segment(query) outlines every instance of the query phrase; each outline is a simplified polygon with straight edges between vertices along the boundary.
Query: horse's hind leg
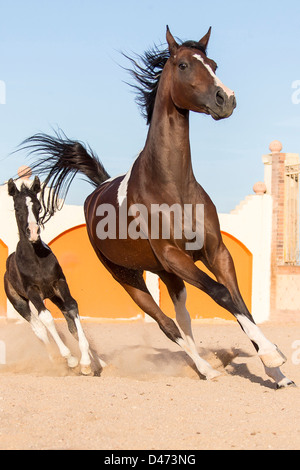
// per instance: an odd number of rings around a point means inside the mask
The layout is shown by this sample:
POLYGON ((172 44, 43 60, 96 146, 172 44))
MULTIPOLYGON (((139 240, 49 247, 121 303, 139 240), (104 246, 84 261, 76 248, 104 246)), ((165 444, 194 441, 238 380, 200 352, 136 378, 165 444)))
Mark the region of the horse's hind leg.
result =
POLYGON ((143 271, 141 271, 125 268, 115 265, 101 255, 98 255, 101 260, 114 277, 128 293, 139 307, 156 321, 161 329, 167 337, 177 344, 191 357, 200 373, 202 375, 208 379, 211 379, 219 375, 219 372, 214 370, 205 360, 200 357, 196 351, 196 348, 183 339, 178 327, 172 319, 165 315, 156 303, 148 290, 148 289, 143 278, 143 271))
POLYGON ((210 266, 211 271, 215 274, 219 282, 215 281, 198 268, 190 257, 175 247, 168 250, 166 254, 166 260, 170 269, 176 274, 184 280, 206 292, 214 301, 234 315, 242 328, 252 342, 262 361, 265 367, 267 374, 274 379, 279 388, 294 384, 292 381, 283 376, 280 371, 279 366, 285 362, 285 358, 275 345, 267 339, 259 328, 255 323, 251 315, 248 311, 238 291, 234 266, 228 251, 222 247, 222 253, 215 249, 213 266, 210 266))
MULTIPOLYGON (((212 368, 209 363, 200 357, 197 352, 191 334, 187 328, 185 328, 185 332, 191 341, 187 341, 183 338, 174 321, 165 315, 156 303, 149 292, 127 284, 126 282, 123 286, 140 308, 149 315, 156 320, 161 330, 165 333, 167 337, 178 344, 194 362, 200 374, 208 379, 212 379, 221 374, 212 368)), ((183 321, 180 326, 183 327, 183 321)), ((141 277, 141 282, 144 280, 141 277)), ((186 317, 184 321, 186 322, 186 317)))
POLYGON ((249 312, 240 293, 235 272, 234 264, 231 255, 223 243, 221 243, 217 251, 217 256, 215 257, 214 264, 210 268, 215 275, 219 283, 223 284, 228 290, 238 310, 235 316, 241 327, 252 342, 265 368, 266 374, 274 380, 279 388, 295 384, 291 380, 285 377, 281 372, 279 368, 286 360, 282 352, 271 342, 265 337, 249 312))
POLYGON ((56 296, 50 299, 55 303, 62 312, 67 322, 69 330, 78 341, 81 354, 80 365, 82 374, 86 375, 90 375, 92 371, 91 368, 91 356, 93 359, 96 370, 94 374, 98 375, 105 364, 96 354, 91 348, 82 327, 80 320, 78 309, 78 305, 75 299, 71 295, 67 283, 64 279, 60 279, 55 288, 56 296))

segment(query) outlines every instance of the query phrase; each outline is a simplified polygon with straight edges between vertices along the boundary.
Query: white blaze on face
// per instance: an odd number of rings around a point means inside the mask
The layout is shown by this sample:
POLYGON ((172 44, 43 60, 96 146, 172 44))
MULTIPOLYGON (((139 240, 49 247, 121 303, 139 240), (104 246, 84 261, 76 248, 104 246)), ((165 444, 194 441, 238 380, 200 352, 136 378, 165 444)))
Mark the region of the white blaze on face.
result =
POLYGON ((28 227, 30 231, 30 235, 29 240, 30 241, 34 242, 38 240, 39 236, 39 227, 33 212, 32 208, 33 204, 30 197, 26 197, 26 203, 28 210, 28 227))
POLYGON ((194 54, 193 56, 203 64, 213 78, 214 80, 215 85, 221 88, 225 92, 229 99, 232 96, 234 96, 234 92, 223 84, 221 81, 215 74, 211 68, 208 64, 204 62, 204 60, 200 54, 194 54))

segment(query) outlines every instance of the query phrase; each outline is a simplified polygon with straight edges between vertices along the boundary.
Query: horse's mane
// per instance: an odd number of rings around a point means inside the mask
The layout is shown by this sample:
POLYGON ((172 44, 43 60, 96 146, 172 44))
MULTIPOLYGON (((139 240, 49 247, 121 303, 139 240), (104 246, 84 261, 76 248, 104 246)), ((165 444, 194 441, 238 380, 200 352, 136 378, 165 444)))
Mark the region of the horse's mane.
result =
MULTIPOLYGON (((147 124, 150 124, 153 112, 156 95, 162 71, 170 55, 168 48, 162 48, 164 47, 155 45, 143 54, 131 57, 123 53, 123 55, 132 63, 132 69, 126 69, 137 82, 137 84, 128 83, 130 86, 134 88, 137 93, 136 101, 143 115, 147 121, 147 124)), ((198 41, 191 41, 182 42, 180 46, 198 49, 206 55, 206 51, 204 48, 198 41)))

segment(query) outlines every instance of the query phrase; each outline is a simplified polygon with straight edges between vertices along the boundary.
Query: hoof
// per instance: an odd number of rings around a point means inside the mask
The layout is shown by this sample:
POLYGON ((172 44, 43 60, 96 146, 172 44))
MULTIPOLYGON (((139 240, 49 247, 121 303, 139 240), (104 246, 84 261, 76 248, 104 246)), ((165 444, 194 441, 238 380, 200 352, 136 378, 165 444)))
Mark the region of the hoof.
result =
POLYGON ((292 387, 297 388, 297 386, 292 380, 286 379, 286 380, 276 384, 276 390, 284 389, 285 388, 292 387))
POLYGON ((73 368, 77 367, 78 363, 78 359, 77 358, 73 356, 69 356, 67 359, 68 366, 71 368, 73 368))
POLYGON ((218 371, 213 369, 213 370, 209 372, 210 373, 206 375, 206 380, 213 380, 218 378, 223 375, 222 373, 218 371))
POLYGON ((279 367, 284 364, 287 360, 287 359, 281 351, 276 347, 276 350, 268 354, 262 355, 259 356, 263 363, 266 367, 271 368, 279 367))
POLYGON ((92 372, 91 366, 89 365, 82 365, 81 368, 81 374, 86 376, 93 375, 92 372))
POLYGON ((102 369, 97 369, 95 370, 93 375, 96 377, 100 377, 103 369, 101 368, 102 369))

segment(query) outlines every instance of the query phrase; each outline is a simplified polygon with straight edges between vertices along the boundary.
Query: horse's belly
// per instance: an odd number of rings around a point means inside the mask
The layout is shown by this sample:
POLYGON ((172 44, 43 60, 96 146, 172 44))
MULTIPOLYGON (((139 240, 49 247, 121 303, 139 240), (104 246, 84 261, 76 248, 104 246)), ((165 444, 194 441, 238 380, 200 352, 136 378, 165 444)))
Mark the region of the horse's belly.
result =
POLYGON ((155 256, 148 239, 142 231, 139 233, 140 228, 138 224, 134 224, 129 228, 133 218, 128 215, 127 208, 120 207, 117 201, 117 192, 120 182, 119 177, 112 182, 101 186, 88 197, 85 204, 85 213, 88 233, 91 243, 100 259, 102 254, 105 258, 118 265, 133 269, 153 270, 157 270, 161 269, 161 265, 155 256))
POLYGON ((98 251, 115 264, 132 269, 156 271, 161 269, 161 265, 155 256, 148 240, 128 240, 130 239, 123 240, 118 239, 114 240, 97 240, 95 245, 98 251))

